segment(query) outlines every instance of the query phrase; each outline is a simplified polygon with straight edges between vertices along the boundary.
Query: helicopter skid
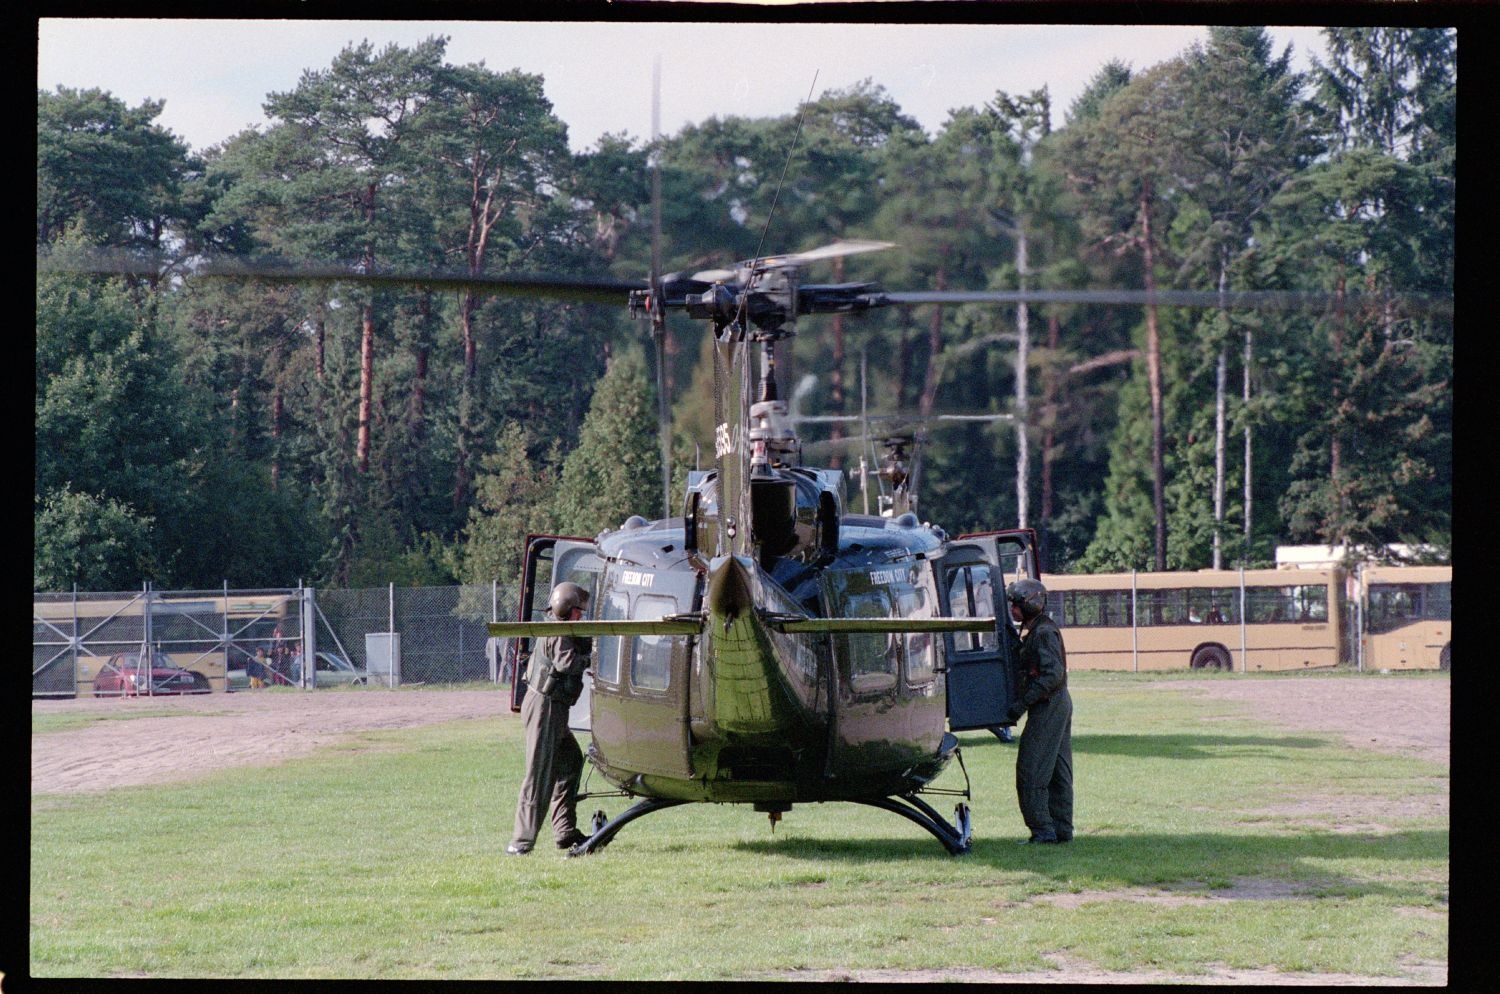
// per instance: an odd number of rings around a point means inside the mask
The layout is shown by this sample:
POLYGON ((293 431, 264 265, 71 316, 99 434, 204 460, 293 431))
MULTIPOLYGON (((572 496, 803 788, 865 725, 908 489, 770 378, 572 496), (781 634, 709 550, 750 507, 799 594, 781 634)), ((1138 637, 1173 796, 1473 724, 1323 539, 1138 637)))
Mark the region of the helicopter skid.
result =
POLYGON ((902 815, 927 830, 941 842, 951 855, 962 855, 970 852, 972 824, 968 805, 961 803, 955 809, 956 826, 947 822, 929 805, 911 793, 904 795, 873 799, 865 799, 854 801, 902 815))
MULTIPOLYGON (((928 831, 954 856, 967 854, 971 847, 972 822, 968 805, 960 802, 955 809, 955 824, 950 824, 929 805, 913 793, 881 798, 849 799, 854 803, 864 804, 899 814, 928 831)), ((653 812, 693 802, 679 799, 644 798, 613 819, 606 821, 602 811, 595 815, 592 835, 566 852, 568 857, 585 856, 601 850, 630 822, 653 812)), ((789 811, 791 804, 784 806, 757 805, 757 810, 789 811)))
POLYGON ((602 812, 595 816, 593 832, 590 836, 567 851, 567 857, 577 857, 591 854, 605 847, 623 827, 636 819, 653 812, 691 802, 682 800, 659 798, 644 798, 613 819, 601 824, 602 812))

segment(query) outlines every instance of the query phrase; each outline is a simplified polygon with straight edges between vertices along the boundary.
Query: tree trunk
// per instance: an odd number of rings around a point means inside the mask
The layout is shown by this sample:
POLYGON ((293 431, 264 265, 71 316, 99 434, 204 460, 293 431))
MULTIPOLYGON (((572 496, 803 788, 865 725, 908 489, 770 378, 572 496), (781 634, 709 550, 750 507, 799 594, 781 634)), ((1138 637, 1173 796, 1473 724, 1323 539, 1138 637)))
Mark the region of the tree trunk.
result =
MULTIPOLYGON (((1029 306, 1023 301, 1018 304, 1017 318, 1018 348, 1016 362, 1016 411, 1017 471, 1016 486, 1019 528, 1028 528, 1029 506, 1029 443, 1028 434, 1029 410, 1027 381, 1029 356, 1029 306)), ((1020 288, 1023 292, 1027 289, 1027 243, 1024 227, 1018 230, 1016 259, 1020 288)))
MULTIPOLYGON (((1050 538, 1050 521, 1053 509, 1053 462, 1054 458, 1057 414, 1056 409, 1057 382, 1058 378, 1054 360, 1047 363, 1043 369, 1043 399, 1042 416, 1043 422, 1040 521, 1040 568, 1044 571, 1051 571, 1050 538)), ((1059 345, 1060 322, 1055 314, 1048 314, 1048 348, 1052 357, 1056 356, 1059 345)))
MULTIPOLYGON (((1224 504, 1226 473, 1226 393, 1227 371, 1227 338, 1220 343, 1216 369, 1215 434, 1214 525, 1212 543, 1212 568, 1216 570, 1222 569, 1222 531, 1224 520, 1224 504)), ((1224 305, 1225 295, 1227 291, 1227 260, 1221 250, 1219 282, 1220 313, 1224 320, 1226 331, 1228 326, 1228 313, 1224 305)))
MULTIPOLYGON (((835 313, 832 318, 832 367, 830 375, 830 406, 832 415, 842 415, 845 411, 845 397, 843 368, 846 357, 844 314, 835 313)), ((844 276, 844 257, 839 256, 834 258, 834 283, 842 283, 844 276)), ((829 438, 836 441, 844 437, 843 425, 838 422, 832 422, 829 438)), ((842 468, 842 454, 836 447, 829 461, 830 468, 842 468)))
MULTIPOLYGON (((943 344, 942 329, 944 308, 940 305, 934 307, 929 323, 928 336, 929 356, 923 386, 918 405, 919 412, 924 418, 931 415, 935 405, 935 398, 939 383, 941 353, 943 344)), ((946 270, 941 265, 935 275, 935 289, 941 291, 946 289, 946 270)))
POLYGON ((367 473, 371 443, 371 413, 372 403, 374 326, 373 305, 364 304, 361 314, 361 350, 357 440, 356 445, 356 462, 360 473, 367 473))
MULTIPOLYGON (((1164 434, 1160 339, 1156 304, 1149 304, 1146 311, 1147 325, 1147 358, 1148 384, 1152 416, 1152 453, 1153 499, 1155 523, 1155 569, 1163 572, 1166 568, 1166 533, 1164 495, 1164 434)), ((1140 201, 1142 227, 1144 279, 1148 295, 1155 293, 1153 233, 1151 223, 1152 188, 1148 182, 1143 189, 1140 201)))
POLYGON ((419 301, 419 324, 420 328, 414 354, 414 376, 411 400, 412 436, 414 441, 421 441, 425 435, 425 394, 428 371, 430 347, 427 335, 431 320, 431 295, 424 292, 419 301))
MULTIPOLYGON (((476 309, 476 293, 472 290, 466 290, 462 297, 460 311, 460 320, 463 349, 463 371, 465 381, 473 381, 477 371, 477 348, 473 328, 473 316, 476 309)), ((471 269, 471 275, 477 275, 477 270, 471 269)))
MULTIPOLYGON (((372 302, 366 302, 361 309, 361 346, 358 432, 356 446, 356 459, 359 472, 364 473, 368 471, 371 442, 371 412, 373 376, 374 311, 372 302)), ((367 186, 364 199, 365 221, 368 226, 373 227, 375 216, 375 198, 378 187, 373 182, 367 186)), ((366 272, 373 271, 375 256, 373 245, 367 245, 362 256, 362 267, 366 272)))
POLYGON ((897 360, 897 376, 895 392, 896 410, 905 410, 905 398, 908 392, 911 362, 911 312, 909 307, 902 307, 897 360))
POLYGON ((1252 427, 1250 413, 1251 389, 1251 368, 1253 349, 1253 332, 1248 324, 1244 335, 1243 378, 1244 446, 1244 550, 1242 562, 1248 563, 1251 553, 1253 517, 1252 484, 1252 427))
POLYGON ((270 468, 271 486, 272 491, 278 490, 279 482, 279 459, 281 428, 284 412, 284 402, 282 389, 278 383, 273 389, 271 416, 272 455, 270 468))
MULTIPOLYGON (((1330 435, 1330 478, 1340 519, 1344 508, 1344 496, 1342 491, 1341 470, 1342 447, 1341 442, 1340 408, 1342 403, 1340 384, 1337 373, 1333 379, 1331 408, 1333 412, 1330 435)), ((1335 371, 1341 370, 1343 346, 1346 329, 1346 281, 1341 273, 1336 284, 1336 307, 1332 335, 1333 367, 1335 371)))

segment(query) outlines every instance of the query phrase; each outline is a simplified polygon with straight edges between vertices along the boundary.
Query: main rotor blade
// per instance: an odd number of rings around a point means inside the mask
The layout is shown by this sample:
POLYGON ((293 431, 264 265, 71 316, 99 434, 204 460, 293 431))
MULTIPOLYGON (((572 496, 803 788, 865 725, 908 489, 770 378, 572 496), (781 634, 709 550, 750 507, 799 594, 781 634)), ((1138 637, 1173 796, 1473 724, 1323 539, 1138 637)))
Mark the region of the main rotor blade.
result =
POLYGON ((851 239, 842 240, 809 250, 771 258, 762 261, 768 263, 776 259, 779 264, 798 264, 825 259, 883 250, 896 247, 896 242, 851 239))
MULTIPOLYGON (((1230 307, 1235 309, 1268 310, 1322 309, 1334 305, 1335 295, 1323 292, 1279 291, 1247 291, 1231 292, 1159 290, 1154 292, 1123 290, 1020 290, 1014 291, 920 291, 883 293, 884 302, 894 304, 1031 303, 1084 304, 1142 306, 1151 304, 1200 308, 1230 307)), ((1344 299, 1352 307, 1366 299, 1392 300, 1436 313, 1452 313, 1452 298, 1420 293, 1397 293, 1386 296, 1377 294, 1351 294, 1344 299)))
MULTIPOLYGON (((892 248, 897 244, 893 242, 866 240, 843 240, 802 252, 766 257, 753 263, 757 271, 799 265, 811 262, 892 248)), ((732 268, 721 268, 705 270, 693 274, 693 279, 708 282, 726 281, 737 278, 742 271, 751 267, 753 262, 747 260, 732 268)))
POLYGON ((627 302, 629 291, 646 288, 647 281, 595 278, 539 273, 472 274, 458 271, 432 271, 416 272, 382 268, 363 269, 352 265, 314 264, 250 258, 175 259, 158 254, 99 250, 38 255, 37 272, 88 275, 176 276, 255 280, 273 283, 336 282, 373 286, 408 286, 447 290, 472 290, 480 294, 551 299, 621 305, 627 302))

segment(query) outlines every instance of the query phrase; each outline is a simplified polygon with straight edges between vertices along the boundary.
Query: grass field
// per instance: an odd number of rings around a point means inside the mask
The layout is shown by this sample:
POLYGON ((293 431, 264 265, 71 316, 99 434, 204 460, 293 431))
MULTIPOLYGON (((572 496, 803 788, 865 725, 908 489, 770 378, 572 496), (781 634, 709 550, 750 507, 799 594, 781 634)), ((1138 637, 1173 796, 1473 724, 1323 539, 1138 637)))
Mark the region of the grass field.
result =
MULTIPOLYGON (((1014 751, 986 734, 962 736, 972 788, 976 840, 971 855, 953 859, 927 834, 897 816, 856 805, 798 805, 775 827, 745 806, 688 805, 631 824, 602 854, 570 861, 548 846, 524 860, 504 857, 520 770, 521 724, 513 719, 461 722, 370 734, 286 766, 225 771, 189 785, 124 788, 96 795, 39 795, 31 798, 30 975, 42 977, 766 979, 895 971, 912 979, 1056 971, 1066 965, 1194 979, 1242 969, 1410 981, 1412 964, 1447 964, 1449 819, 1411 800, 1449 792, 1448 766, 1350 748, 1333 738, 1266 727, 1232 708, 1103 674, 1077 674, 1074 682, 1078 837, 1067 847, 1016 846, 1025 833, 1013 798, 1014 751), (1356 799, 1371 809, 1365 825, 1332 815, 1319 799, 1356 799)), ((935 786, 962 787, 956 764, 935 786)), ((935 799, 946 815, 956 798, 935 799)))

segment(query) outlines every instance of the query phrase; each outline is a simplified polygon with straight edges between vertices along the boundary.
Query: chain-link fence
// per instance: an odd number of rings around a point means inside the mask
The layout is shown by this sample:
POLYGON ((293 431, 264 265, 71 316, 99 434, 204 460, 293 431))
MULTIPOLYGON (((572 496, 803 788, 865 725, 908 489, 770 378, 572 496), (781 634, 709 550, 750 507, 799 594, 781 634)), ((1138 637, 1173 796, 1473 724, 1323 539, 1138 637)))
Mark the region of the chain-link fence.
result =
POLYGON ((109 696, 231 692, 280 684, 310 688, 365 682, 386 685, 509 680, 485 624, 515 614, 514 594, 503 593, 497 585, 411 588, 231 590, 207 591, 155 591, 147 584, 138 592, 35 593, 34 598, 33 697, 109 696))

